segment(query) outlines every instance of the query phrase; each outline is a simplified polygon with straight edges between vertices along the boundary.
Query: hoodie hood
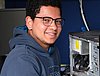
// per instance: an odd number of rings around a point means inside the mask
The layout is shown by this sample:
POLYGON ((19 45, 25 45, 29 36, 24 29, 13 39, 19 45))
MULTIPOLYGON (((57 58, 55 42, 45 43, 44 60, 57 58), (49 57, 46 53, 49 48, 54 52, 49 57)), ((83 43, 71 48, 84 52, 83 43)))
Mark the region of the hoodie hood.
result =
MULTIPOLYGON (((13 32, 13 36, 11 40, 9 41, 9 45, 11 50, 17 45, 27 45, 32 47, 42 52, 46 52, 45 51, 32 37, 27 33, 27 29, 28 30, 26 25, 22 26, 18 26, 14 28, 13 32)), ((50 47, 48 52, 51 54, 53 53, 55 49, 53 45, 52 47, 50 47)))

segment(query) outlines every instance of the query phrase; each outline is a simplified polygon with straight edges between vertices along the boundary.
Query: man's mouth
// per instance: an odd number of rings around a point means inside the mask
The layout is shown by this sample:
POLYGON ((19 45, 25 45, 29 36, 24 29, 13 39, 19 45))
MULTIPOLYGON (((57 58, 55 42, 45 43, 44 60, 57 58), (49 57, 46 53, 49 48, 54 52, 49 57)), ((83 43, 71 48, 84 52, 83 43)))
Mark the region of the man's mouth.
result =
POLYGON ((51 37, 49 38, 55 38, 56 37, 56 33, 52 32, 46 32, 47 35, 51 37))

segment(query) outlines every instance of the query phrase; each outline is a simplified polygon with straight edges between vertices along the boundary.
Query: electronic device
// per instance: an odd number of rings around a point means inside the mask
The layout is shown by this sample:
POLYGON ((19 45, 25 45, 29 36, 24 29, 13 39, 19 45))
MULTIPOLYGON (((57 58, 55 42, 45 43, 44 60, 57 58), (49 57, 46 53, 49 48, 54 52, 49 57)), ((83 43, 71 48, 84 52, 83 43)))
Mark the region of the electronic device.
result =
POLYGON ((99 41, 100 31, 87 31, 85 32, 73 32, 69 33, 69 37, 70 53, 70 76, 100 76, 100 61, 99 54, 100 56, 99 47, 99 41))

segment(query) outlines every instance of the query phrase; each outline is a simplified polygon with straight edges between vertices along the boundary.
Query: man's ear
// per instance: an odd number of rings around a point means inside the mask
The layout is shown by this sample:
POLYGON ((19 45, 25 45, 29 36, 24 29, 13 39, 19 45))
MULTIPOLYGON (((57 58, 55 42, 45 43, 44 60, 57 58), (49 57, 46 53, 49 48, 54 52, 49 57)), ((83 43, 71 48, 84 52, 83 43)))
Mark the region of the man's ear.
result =
POLYGON ((33 21, 30 16, 28 16, 24 19, 26 20, 26 25, 30 31, 32 28, 33 21))

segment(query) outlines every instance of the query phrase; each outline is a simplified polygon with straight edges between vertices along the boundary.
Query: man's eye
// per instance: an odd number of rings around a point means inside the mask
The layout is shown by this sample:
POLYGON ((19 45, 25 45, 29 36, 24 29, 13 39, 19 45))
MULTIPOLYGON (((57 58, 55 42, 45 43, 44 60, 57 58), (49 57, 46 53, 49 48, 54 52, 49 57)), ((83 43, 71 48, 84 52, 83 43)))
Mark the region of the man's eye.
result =
POLYGON ((52 20, 48 19, 44 19, 45 22, 50 22, 52 20))
POLYGON ((56 23, 61 23, 62 21, 61 20, 57 20, 56 23))

